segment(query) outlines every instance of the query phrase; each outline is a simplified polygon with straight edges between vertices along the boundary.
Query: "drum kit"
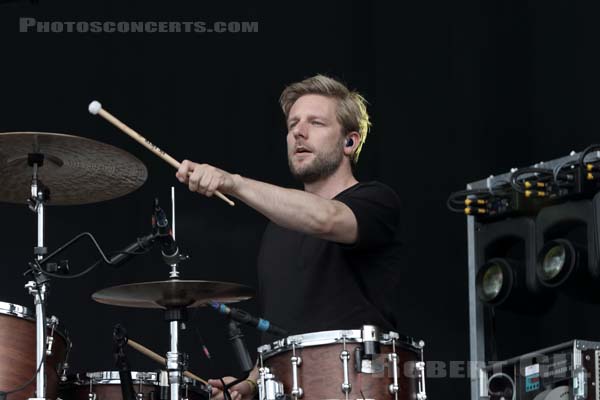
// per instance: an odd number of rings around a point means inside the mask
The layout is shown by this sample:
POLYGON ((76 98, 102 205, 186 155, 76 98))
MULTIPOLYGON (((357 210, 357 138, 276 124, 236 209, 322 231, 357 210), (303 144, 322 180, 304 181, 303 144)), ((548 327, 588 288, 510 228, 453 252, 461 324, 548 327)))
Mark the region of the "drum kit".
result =
MULTIPOLYGON (((147 169, 139 159, 116 147, 86 138, 54 133, 30 132, 0 133, 0 202, 26 204, 36 216, 37 238, 25 288, 33 298, 34 309, 0 301, 0 400, 40 400, 61 398, 67 400, 135 400, 126 396, 124 375, 116 370, 71 374, 67 361, 72 341, 58 326, 58 318, 46 316, 50 279, 65 276, 60 264, 49 262, 78 237, 50 254, 44 243, 46 206, 88 204, 116 198, 138 189, 147 179, 147 169)), ((319 332, 290 336, 257 349, 258 395, 260 400, 293 399, 366 399, 426 400, 423 342, 391 332, 382 332, 375 326, 366 325, 359 329, 319 332)), ((91 296, 98 303, 135 308, 161 309, 169 323, 170 347, 164 358, 132 340, 124 339, 128 345, 163 365, 158 372, 130 372, 136 400, 210 399, 211 389, 206 381, 185 370, 187 356, 179 348, 179 332, 186 320, 188 308, 238 302, 253 297, 253 289, 234 283, 181 279, 177 264, 185 258, 174 243, 174 234, 159 208, 153 232, 113 257, 107 257, 96 243, 104 262, 111 264, 119 263, 156 243, 161 244, 164 259, 171 268, 168 280, 119 285, 101 290, 91 296)), ((166 161, 168 155, 97 105, 89 111, 101 115, 166 161)), ((220 199, 234 204, 222 195, 220 199)))

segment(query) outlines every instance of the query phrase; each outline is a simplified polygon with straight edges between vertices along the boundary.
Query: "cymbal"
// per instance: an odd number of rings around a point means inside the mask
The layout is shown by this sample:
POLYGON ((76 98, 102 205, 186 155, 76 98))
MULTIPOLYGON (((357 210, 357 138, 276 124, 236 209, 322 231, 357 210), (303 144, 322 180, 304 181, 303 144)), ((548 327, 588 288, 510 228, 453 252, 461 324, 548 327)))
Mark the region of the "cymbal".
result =
POLYGON ((212 301, 223 303, 232 303, 249 299, 254 295, 254 291, 250 287, 233 283, 197 280, 183 280, 174 279, 170 280, 128 284, 111 287, 98 291, 92 295, 92 299, 99 303, 136 308, 173 308, 184 307, 191 308, 203 306, 212 301))
POLYGON ((86 138, 64 134, 37 132, 9 132, 0 134, 0 202, 17 203, 27 203, 27 199, 31 197, 30 191, 33 169, 28 163, 28 153, 40 153, 44 155, 43 165, 38 168, 38 178, 50 191, 50 198, 46 205, 69 205, 94 203, 119 197, 134 191, 142 185, 147 178, 147 169, 141 161, 132 155, 114 146, 86 138))

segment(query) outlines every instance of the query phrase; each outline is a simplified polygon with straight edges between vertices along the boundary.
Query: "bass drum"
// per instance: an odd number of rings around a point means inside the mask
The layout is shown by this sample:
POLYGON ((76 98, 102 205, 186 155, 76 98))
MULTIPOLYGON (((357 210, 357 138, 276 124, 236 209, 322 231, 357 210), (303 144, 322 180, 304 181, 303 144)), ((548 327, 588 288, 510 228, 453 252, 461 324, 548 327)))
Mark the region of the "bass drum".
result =
MULTIPOLYGON (((38 366, 36 362, 36 326, 34 313, 25 307, 10 303, 0 302, 0 391, 10 391, 20 387, 33 378, 38 366)), ((56 328, 57 321, 54 317, 48 322, 47 338, 52 338, 51 355, 47 356, 45 364, 46 374, 46 394, 48 398, 53 399, 57 397, 59 378, 64 372, 63 368, 66 364, 66 356, 71 346, 66 334, 56 328)), ((34 378, 27 387, 17 392, 9 394, 9 400, 23 400, 35 397, 36 382, 34 378)))
MULTIPOLYGON (((118 371, 100 371, 75 374, 71 376, 61 385, 60 396, 61 400, 123 400, 122 396, 120 376, 118 371)), ((131 371, 133 387, 137 400, 160 400, 169 398, 168 377, 164 381, 164 386, 160 386, 160 373, 154 372, 141 372, 131 371)), ((184 376, 181 388, 181 399, 204 400, 210 398, 210 392, 206 386, 184 376)))
POLYGON ((381 333, 377 326, 365 325, 361 329, 317 332, 291 336, 258 348, 259 358, 259 400, 274 400, 286 398, 309 400, 338 399, 361 399, 426 400, 423 352, 424 343, 394 332, 381 333))

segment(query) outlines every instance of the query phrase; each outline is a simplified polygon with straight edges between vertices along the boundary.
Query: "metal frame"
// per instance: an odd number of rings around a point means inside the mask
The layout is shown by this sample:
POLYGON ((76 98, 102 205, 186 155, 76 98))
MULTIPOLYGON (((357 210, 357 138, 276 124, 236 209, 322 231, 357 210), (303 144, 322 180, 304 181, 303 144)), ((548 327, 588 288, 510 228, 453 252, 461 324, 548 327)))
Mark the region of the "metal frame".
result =
MULTIPOLYGON (((477 298, 475 282, 478 267, 476 263, 477 258, 476 233, 477 224, 474 216, 467 216, 468 262, 469 339, 470 359, 472 367, 470 371, 470 391, 472 400, 480 400, 487 393, 481 366, 486 363, 485 342, 484 308, 477 298)), ((511 174, 517 169, 513 169, 509 172, 496 176, 491 175, 487 178, 467 184, 467 190, 478 189, 490 189, 510 181, 511 174)), ((578 160, 581 153, 572 152, 567 156, 545 162, 541 162, 530 166, 535 167, 553 169, 561 165, 578 160)), ((588 157, 594 155, 596 159, 600 158, 600 151, 589 153, 588 157)))

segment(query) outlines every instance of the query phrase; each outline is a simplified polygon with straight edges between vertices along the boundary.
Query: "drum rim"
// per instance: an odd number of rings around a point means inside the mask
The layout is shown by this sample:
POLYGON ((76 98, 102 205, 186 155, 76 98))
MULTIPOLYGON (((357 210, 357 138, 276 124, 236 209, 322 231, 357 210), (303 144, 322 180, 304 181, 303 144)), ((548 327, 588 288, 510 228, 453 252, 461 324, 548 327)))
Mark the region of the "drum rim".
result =
POLYGON ((8 315, 13 316, 24 319, 35 320, 34 315, 30 309, 24 306, 12 303, 0 301, 0 314, 8 315))
MULTIPOLYGON (((0 301, 0 315, 5 315, 14 317, 26 320, 35 323, 36 321, 34 314, 30 308, 13 303, 0 301)), ((67 329, 64 329, 57 325, 54 330, 56 332, 64 339, 67 348, 69 348, 71 344, 67 329)), ((46 324, 48 328, 48 320, 46 324)))
MULTIPOLYGON (((294 343, 297 349, 330 344, 342 343, 344 335, 347 343, 362 343, 362 329, 350 329, 348 330, 335 330, 312 332, 303 333, 289 336, 258 347, 257 351, 262 358, 266 359, 278 354, 291 350, 294 343)), ((395 345, 401 347, 417 352, 421 352, 424 346, 424 341, 418 341, 411 337, 406 335, 402 335, 394 331, 380 333, 379 343, 385 345, 391 345, 393 339, 395 339, 395 345)))
MULTIPOLYGON (((120 384, 119 370, 104 370, 102 371, 78 372, 68 377, 66 383, 85 386, 90 384, 90 380, 94 385, 105 384, 120 384)), ((132 377, 132 381, 136 384, 140 384, 138 383, 157 385, 158 383, 158 372, 131 371, 132 377)))
MULTIPOLYGON (((91 380, 93 385, 112 384, 121 384, 119 372, 118 370, 104 370, 100 371, 79 372, 69 376, 65 382, 79 386, 84 386, 89 385, 91 380)), ((153 371, 130 371, 132 375, 132 380, 134 384, 146 384, 159 386, 159 372, 153 371)), ((196 386, 196 381, 186 376, 182 376, 184 384, 191 384, 191 386, 196 386)))

